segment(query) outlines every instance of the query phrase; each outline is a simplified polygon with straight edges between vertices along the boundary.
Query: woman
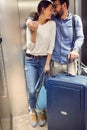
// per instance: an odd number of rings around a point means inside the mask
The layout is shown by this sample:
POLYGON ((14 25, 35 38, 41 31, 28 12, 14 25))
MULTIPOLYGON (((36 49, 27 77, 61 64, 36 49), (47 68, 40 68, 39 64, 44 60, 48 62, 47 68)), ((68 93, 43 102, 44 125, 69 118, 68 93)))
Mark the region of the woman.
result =
MULTIPOLYGON (((35 87, 35 85, 37 81, 37 76, 38 78, 44 69, 44 73, 49 73, 50 71, 50 65, 51 55, 53 51, 55 40, 56 26, 54 21, 50 20, 53 12, 52 4, 51 2, 46 0, 43 0, 38 4, 37 13, 35 13, 34 19, 33 21, 34 25, 35 25, 33 29, 29 29, 27 26, 26 37, 26 43, 27 41, 26 47, 27 45, 25 60, 26 74, 26 78, 29 95, 30 110, 31 120, 31 125, 34 127, 38 126, 37 125, 37 112, 35 111, 36 105, 35 87)), ((40 126, 44 126, 46 121, 45 117, 44 110, 39 113, 39 124, 40 126)), ((26 23, 27 25, 27 22, 26 23)))

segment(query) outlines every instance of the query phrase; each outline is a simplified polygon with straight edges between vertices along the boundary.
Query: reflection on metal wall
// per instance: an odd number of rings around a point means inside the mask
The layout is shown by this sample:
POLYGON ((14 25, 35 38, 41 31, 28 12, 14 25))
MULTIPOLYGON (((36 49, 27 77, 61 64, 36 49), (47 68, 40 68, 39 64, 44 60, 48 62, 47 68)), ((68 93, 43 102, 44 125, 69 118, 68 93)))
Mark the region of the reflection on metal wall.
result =
MULTIPOLYGON (((2 41, 3 39, 2 46, 4 59, 6 75, 7 83, 7 89, 8 95, 5 94, 5 97, 3 97, 5 91, 4 90, 3 86, 2 85, 2 90, 1 92, 2 98, 0 98, 0 120, 2 128, 2 130, 19 130, 19 126, 21 128, 22 123, 18 123, 20 119, 23 116, 28 114, 28 106, 26 89, 25 76, 24 72, 23 53, 21 43, 21 38, 19 20, 18 5, 17 0, 0 0, 0 26, 2 41), (11 123, 12 121, 12 124, 11 123), (12 129, 11 127, 12 126, 12 129)), ((25 127, 24 129, 26 129, 25 127)))
POLYGON ((20 16, 20 25, 23 23, 27 16, 28 17, 31 13, 32 12, 36 12, 37 11, 36 6, 37 8, 38 2, 41 0, 18 0, 18 5, 20 16))
MULTIPOLYGON (((6 77, 5 72, 5 67, 3 54, 2 45, 2 43, 0 39, 0 44, 1 42, 0 47, 0 118, 1 130, 5 130, 5 129, 9 130, 11 128, 10 121, 10 108, 8 96, 7 91, 6 77), (5 119, 5 120, 2 119, 6 118, 5 119), (5 125, 6 124, 8 125, 5 125)), ((1 36, 0 38, 1 39, 1 36)))
POLYGON ((7 96, 7 92, 6 81, 5 69, 4 60, 2 46, 2 44, 0 44, 0 97, 3 98, 1 97, 6 97, 7 96))

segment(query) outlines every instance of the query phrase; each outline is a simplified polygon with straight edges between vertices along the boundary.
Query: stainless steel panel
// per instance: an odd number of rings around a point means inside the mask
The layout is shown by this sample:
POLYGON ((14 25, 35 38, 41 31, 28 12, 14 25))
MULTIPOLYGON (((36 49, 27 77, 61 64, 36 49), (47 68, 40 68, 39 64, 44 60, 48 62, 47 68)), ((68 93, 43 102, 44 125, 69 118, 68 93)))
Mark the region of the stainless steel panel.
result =
POLYGON ((20 25, 23 23, 27 16, 28 17, 31 13, 32 12, 36 12, 37 11, 36 6, 37 8, 38 2, 41 0, 18 0, 18 5, 20 17, 20 25))
MULTIPOLYGON (((22 127, 21 125, 23 124, 17 122, 22 118, 22 116, 26 115, 25 117, 28 116, 28 106, 26 88, 25 77, 24 68, 23 57, 23 53, 21 41, 21 37, 19 19, 18 4, 16 0, 0 0, 0 24, 1 36, 3 40, 2 45, 5 69, 7 85, 6 84, 7 91, 7 95, 3 86, 2 84, 2 88, 0 100, 0 115, 1 125, 3 130, 7 130, 14 129, 19 130, 19 126, 22 127)), ((26 125, 25 124, 25 128, 22 129, 26 129, 26 125)), ((24 120, 26 118, 22 119, 24 120)), ((27 124, 25 122, 23 123, 27 124)), ((2 71, 1 73, 3 73, 2 71)))
POLYGON ((5 69, 4 60, 2 48, 2 45, 0 45, 0 120, 1 128, 2 130, 6 130, 6 129, 9 130, 11 128, 10 121, 10 108, 8 96, 7 91, 6 80, 5 69), (5 129, 5 126, 8 128, 5 129), (7 125, 3 125, 6 124, 7 124, 7 125), (4 119, 6 120, 3 120, 4 119))

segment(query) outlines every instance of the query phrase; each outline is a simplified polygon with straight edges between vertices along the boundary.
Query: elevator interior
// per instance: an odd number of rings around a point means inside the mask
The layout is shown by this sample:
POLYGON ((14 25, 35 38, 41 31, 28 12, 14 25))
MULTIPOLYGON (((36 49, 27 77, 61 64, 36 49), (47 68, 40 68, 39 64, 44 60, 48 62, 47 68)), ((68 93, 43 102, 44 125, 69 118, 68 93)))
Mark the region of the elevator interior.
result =
MULTIPOLYGON (((0 130, 26 130, 30 129, 29 122, 28 105, 26 87, 25 77, 24 68, 24 53, 22 49, 22 47, 25 43, 25 31, 22 27, 23 24, 25 19, 34 11, 36 11, 36 7, 38 3, 41 0, 0 0, 0 130), (1 40, 2 37, 2 42, 1 40)), ((86 9, 86 0, 80 1, 82 0, 79 0, 79 2, 75 0, 70 0, 70 8, 69 10, 76 14, 80 15, 82 17, 84 28, 85 37, 85 41, 84 45, 82 49, 82 59, 85 64, 87 64, 86 41, 87 25, 86 18, 87 20, 86 9)), ((43 128, 41 128, 42 129, 45 130, 47 130, 47 127, 43 128)), ((40 130, 39 126, 38 128, 40 130)))

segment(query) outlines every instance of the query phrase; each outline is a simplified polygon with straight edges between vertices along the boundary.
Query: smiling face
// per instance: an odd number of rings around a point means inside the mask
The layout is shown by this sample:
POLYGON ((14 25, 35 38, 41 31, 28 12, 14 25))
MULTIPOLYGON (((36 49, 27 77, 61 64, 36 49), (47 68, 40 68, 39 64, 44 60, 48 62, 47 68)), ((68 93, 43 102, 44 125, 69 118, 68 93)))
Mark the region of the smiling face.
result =
POLYGON ((50 19, 52 15, 53 11, 53 7, 51 3, 47 8, 43 8, 42 11, 43 14, 46 19, 50 19))
POLYGON ((50 19, 52 15, 53 11, 53 9, 52 2, 44 0, 43 0, 39 3, 38 8, 37 10, 40 18, 41 17, 44 19, 50 19))
POLYGON ((65 9, 65 5, 66 3, 61 4, 59 1, 60 0, 57 0, 53 2, 53 6, 55 15, 59 18, 61 18, 64 14, 65 9))

